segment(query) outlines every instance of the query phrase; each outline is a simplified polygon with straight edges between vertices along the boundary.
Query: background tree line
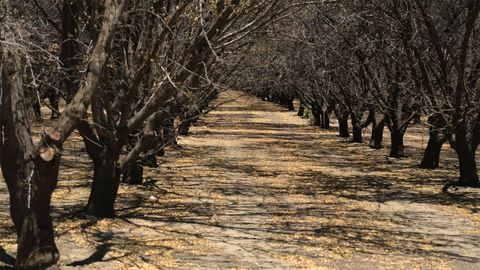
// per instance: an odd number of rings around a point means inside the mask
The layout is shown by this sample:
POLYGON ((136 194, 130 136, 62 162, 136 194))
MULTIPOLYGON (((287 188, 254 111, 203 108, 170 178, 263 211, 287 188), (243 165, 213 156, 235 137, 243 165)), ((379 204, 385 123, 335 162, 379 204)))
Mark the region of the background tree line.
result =
POLYGON ((331 5, 312 8, 269 27, 258 39, 245 56, 238 56, 241 62, 236 72, 238 79, 231 84, 268 100, 277 102, 291 109, 293 99, 300 99, 299 115, 303 115, 306 107, 313 120, 313 124, 329 129, 331 115, 335 115, 339 123, 339 136, 350 137, 349 124, 352 131, 352 142, 363 142, 362 128, 373 125, 369 146, 376 149, 382 148, 383 132, 386 126, 390 132, 391 143, 389 156, 396 158, 406 156, 403 138, 411 123, 419 123, 424 116, 429 127, 429 140, 420 167, 433 169, 438 167, 442 145, 448 142, 457 153, 460 176, 456 184, 460 186, 479 187, 475 156, 480 140, 480 76, 480 28, 479 24, 480 1, 340 1, 331 5), (263 74, 254 80, 249 79, 255 74, 263 74))

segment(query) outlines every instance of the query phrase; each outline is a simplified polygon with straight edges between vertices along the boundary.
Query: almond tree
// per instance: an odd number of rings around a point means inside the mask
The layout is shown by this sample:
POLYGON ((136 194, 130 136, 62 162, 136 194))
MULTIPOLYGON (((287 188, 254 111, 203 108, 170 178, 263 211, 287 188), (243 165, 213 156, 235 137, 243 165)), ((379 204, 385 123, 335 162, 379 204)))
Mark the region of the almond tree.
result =
POLYGON ((52 221, 49 213, 51 196, 56 185, 63 144, 84 116, 92 98, 99 89, 99 85, 109 54, 112 38, 116 29, 126 1, 107 0, 104 4, 103 22, 94 47, 89 58, 89 71, 81 84, 79 89, 57 122, 52 127, 45 127, 40 141, 35 145, 32 139, 24 102, 25 98, 22 74, 22 56, 21 47, 16 45, 21 43, 21 30, 22 2, 1 1, 2 6, 1 47, 1 82, 0 125, 2 132, 2 138, 0 146, 0 161, 3 175, 7 183, 10 195, 11 214, 18 236, 18 242, 16 268, 21 269, 43 269, 59 260, 59 253, 54 242, 52 221))
POLYGON ((480 100, 479 81, 480 76, 479 39, 479 31, 480 1, 445 1, 441 3, 429 3, 417 0, 404 2, 405 18, 405 30, 411 34, 405 35, 405 46, 410 52, 410 64, 416 68, 416 72, 412 75, 421 89, 425 103, 425 108, 430 115, 429 122, 431 126, 429 142, 422 163, 423 167, 437 167, 442 144, 453 136, 452 144, 457 153, 459 161, 460 177, 457 184, 461 186, 479 186, 479 181, 475 158, 475 154, 480 142, 480 109, 478 105, 480 100))

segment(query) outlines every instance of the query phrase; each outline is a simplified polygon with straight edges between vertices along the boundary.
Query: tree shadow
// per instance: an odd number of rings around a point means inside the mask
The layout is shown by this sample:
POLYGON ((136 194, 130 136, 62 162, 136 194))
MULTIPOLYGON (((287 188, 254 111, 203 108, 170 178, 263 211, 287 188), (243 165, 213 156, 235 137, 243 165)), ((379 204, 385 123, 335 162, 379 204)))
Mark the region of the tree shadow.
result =
POLYGON ((0 265, 0 269, 16 269, 14 268, 15 262, 15 258, 6 252, 6 250, 2 247, 0 247, 0 263, 5 264, 1 266, 0 265))
POLYGON ((112 244, 106 243, 95 247, 95 252, 89 256, 89 257, 79 261, 77 261, 67 264, 69 266, 77 267, 81 266, 85 266, 94 263, 102 261, 107 253, 109 252, 112 246, 112 244))

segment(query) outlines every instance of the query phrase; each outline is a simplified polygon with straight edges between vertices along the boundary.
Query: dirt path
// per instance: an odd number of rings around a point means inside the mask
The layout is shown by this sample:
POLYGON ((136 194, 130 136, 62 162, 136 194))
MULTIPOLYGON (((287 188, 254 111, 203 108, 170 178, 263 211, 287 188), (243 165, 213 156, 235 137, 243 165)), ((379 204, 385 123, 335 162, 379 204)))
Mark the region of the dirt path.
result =
MULTIPOLYGON (((376 151, 368 149, 364 144, 350 144, 336 136, 336 131, 324 131, 308 126, 306 121, 275 105, 235 92, 225 92, 216 102, 219 107, 204 117, 192 131, 192 136, 178 139, 182 150, 169 152, 158 169, 148 169, 146 185, 137 187, 121 187, 116 220, 98 220, 82 215, 80 210, 87 200, 91 165, 85 157, 67 153, 59 187, 55 194, 53 211, 55 216, 58 242, 62 254, 61 269, 353 269, 480 269, 480 240, 479 192, 467 189, 445 194, 441 192, 443 185, 456 177, 453 153, 449 150, 442 158, 442 169, 433 172, 416 168, 421 149, 423 127, 415 127, 408 135, 407 142, 410 159, 390 160, 385 158, 387 150, 376 151), (150 201, 150 195, 159 199, 150 201)), ((7 253, 0 255, 0 260, 7 266, 15 249, 11 225, 7 216, 7 198, 2 194, 2 222, 0 243, 7 253)), ((80 148, 82 144, 73 137, 69 152, 80 148)), ((3 182, 0 190, 5 194, 3 182)))

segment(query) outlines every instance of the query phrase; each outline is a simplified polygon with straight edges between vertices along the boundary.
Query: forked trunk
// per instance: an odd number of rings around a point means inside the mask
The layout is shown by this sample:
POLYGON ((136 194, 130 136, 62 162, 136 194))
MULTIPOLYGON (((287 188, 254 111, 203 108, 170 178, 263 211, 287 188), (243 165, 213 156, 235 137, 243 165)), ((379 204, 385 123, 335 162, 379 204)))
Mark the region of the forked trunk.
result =
POLYGON ((0 91, 2 95, 0 101, 0 166, 9 191, 10 199, 10 212, 17 234, 17 256, 15 264, 15 269, 43 269, 56 263, 59 259, 59 252, 55 244, 52 220, 49 212, 52 192, 56 188, 61 150, 60 136, 58 132, 50 127, 46 127, 43 134, 43 139, 37 149, 31 140, 26 111, 24 103, 25 97, 23 86, 20 58, 16 53, 0 46, 0 55, 2 60, 0 82, 0 91))

